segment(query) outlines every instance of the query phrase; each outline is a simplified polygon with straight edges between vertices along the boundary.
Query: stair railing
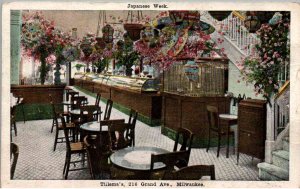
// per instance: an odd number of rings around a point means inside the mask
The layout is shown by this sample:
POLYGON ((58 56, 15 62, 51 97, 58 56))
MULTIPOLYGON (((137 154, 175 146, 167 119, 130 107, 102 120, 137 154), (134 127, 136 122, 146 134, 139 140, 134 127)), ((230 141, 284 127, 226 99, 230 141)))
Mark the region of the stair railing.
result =
POLYGON ((222 21, 219 21, 213 18, 208 12, 209 11, 203 11, 202 14, 206 19, 210 21, 212 25, 216 28, 216 30, 220 32, 224 35, 243 52, 245 56, 247 56, 253 53, 255 54, 255 45, 260 43, 260 41, 255 34, 250 33, 244 25, 245 16, 241 15, 238 11, 233 11, 227 18, 222 21))
POLYGON ((275 96, 274 101, 274 138, 275 142, 278 136, 285 128, 288 125, 290 118, 289 119, 290 113, 289 105, 290 93, 290 83, 288 80, 279 90, 278 94, 275 96))

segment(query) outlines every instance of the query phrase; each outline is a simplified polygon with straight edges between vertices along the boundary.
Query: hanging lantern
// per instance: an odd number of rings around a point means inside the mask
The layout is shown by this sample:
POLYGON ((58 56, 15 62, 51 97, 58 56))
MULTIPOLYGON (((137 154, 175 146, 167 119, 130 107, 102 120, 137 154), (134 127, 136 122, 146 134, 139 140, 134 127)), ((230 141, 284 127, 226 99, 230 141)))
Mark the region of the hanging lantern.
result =
POLYGON ((143 25, 142 24, 130 23, 126 23, 128 24, 124 24, 124 28, 127 32, 127 33, 131 39, 131 40, 135 41, 139 39, 140 39, 140 33, 143 28, 143 25))
POLYGON ((219 21, 221 21, 228 17, 231 13, 233 11, 208 11, 210 15, 214 18, 219 21))
POLYGON ((254 13, 257 17, 259 20, 261 24, 268 23, 271 18, 272 18, 275 13, 275 11, 255 11, 254 13))
POLYGON ((95 46, 96 50, 103 50, 106 46, 106 44, 103 38, 100 37, 96 37, 97 44, 95 46))
POLYGON ((113 38, 114 30, 110 25, 105 25, 102 30, 103 36, 104 41, 107 43, 111 43, 113 42, 113 38))
POLYGON ((188 17, 188 15, 189 11, 169 11, 169 15, 171 19, 174 23, 178 25, 182 23, 184 20, 184 19, 188 17))
POLYGON ((253 15, 249 15, 244 22, 245 27, 247 28, 250 33, 254 33, 260 28, 261 24, 257 17, 258 16, 253 15))

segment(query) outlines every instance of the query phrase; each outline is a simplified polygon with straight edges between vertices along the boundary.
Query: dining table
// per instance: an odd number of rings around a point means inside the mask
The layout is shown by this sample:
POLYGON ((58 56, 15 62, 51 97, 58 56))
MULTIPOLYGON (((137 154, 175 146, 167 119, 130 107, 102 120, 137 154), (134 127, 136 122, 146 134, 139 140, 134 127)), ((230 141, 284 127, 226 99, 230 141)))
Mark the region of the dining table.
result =
MULTIPOLYGON (((110 161, 114 167, 118 169, 117 173, 121 173, 117 178, 118 179, 124 178, 125 173, 131 175, 131 178, 138 179, 149 179, 150 174, 151 154, 157 154, 168 153, 169 151, 162 148, 157 147, 143 146, 136 146, 134 147, 128 147, 117 151, 113 153, 110 157, 110 161), (124 175, 122 175, 122 171, 124 175)), ((165 164, 161 162, 156 162, 158 163, 154 163, 153 171, 158 171, 163 169, 167 166, 165 164)))
MULTIPOLYGON (((235 140, 234 147, 234 152, 235 152, 237 148, 237 144, 238 138, 237 140, 238 135, 237 132, 237 128, 233 126, 236 125, 238 120, 238 116, 234 114, 219 114, 219 119, 224 123, 225 123, 227 135, 228 135, 231 130, 234 132, 234 142, 235 140)), ((229 137, 227 136, 227 143, 226 154, 226 158, 230 157, 229 156, 229 137)))

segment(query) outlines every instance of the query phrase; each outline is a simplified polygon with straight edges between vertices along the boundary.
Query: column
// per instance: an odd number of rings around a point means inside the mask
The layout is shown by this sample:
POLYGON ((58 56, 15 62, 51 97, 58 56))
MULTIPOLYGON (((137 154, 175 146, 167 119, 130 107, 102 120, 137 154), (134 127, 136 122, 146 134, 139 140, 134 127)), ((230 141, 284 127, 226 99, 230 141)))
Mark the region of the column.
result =
POLYGON ((272 107, 268 104, 267 105, 267 119, 266 128, 267 126, 266 133, 265 150, 265 162, 270 163, 272 163, 272 151, 274 147, 275 142, 274 139, 274 103, 274 99, 272 96, 270 100, 271 101, 272 107))
POLYGON ((10 38, 11 46, 11 59, 10 57, 11 65, 11 84, 19 84, 20 80, 19 71, 21 57, 20 52, 21 32, 21 22, 22 24, 21 15, 21 11, 19 10, 11 10, 11 15, 10 13, 11 19, 10 34, 11 40, 10 38))

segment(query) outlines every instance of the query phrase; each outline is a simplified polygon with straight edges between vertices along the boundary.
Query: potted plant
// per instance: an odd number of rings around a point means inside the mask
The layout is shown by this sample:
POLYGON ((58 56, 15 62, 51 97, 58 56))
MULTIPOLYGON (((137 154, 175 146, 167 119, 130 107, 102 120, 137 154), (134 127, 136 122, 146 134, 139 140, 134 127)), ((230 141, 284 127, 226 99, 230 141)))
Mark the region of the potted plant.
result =
POLYGON ((97 73, 101 73, 105 68, 106 67, 108 66, 109 60, 108 58, 104 58, 100 60, 99 61, 94 63, 94 67, 95 65, 97 69, 97 73))
POLYGON ((78 72, 79 72, 81 67, 85 67, 86 66, 82 64, 78 64, 78 63, 73 67, 75 67, 78 72))
POLYGON ((132 74, 132 70, 134 69, 130 68, 134 65, 135 61, 139 59, 139 55, 138 52, 134 51, 129 52, 125 51, 119 51, 116 55, 116 59, 118 60, 117 65, 120 66, 124 65, 126 68, 126 74, 127 76, 131 76, 132 74))

